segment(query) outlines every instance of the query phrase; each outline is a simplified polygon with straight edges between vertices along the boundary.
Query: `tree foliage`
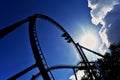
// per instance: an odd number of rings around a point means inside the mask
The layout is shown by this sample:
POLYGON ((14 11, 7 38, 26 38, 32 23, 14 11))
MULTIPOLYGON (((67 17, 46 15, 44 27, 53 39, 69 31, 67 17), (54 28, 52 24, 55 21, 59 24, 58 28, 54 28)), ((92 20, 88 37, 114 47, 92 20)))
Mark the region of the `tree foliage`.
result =
MULTIPOLYGON (((104 58, 101 58, 94 62, 96 63, 94 63, 95 69, 93 70, 94 72, 94 73, 97 77, 98 78, 93 80, 120 80, 120 44, 113 44, 115 45, 111 45, 109 48, 111 52, 112 53, 105 53, 104 58)), ((85 73, 81 80, 90 80, 88 74, 88 73, 85 69, 85 73)))

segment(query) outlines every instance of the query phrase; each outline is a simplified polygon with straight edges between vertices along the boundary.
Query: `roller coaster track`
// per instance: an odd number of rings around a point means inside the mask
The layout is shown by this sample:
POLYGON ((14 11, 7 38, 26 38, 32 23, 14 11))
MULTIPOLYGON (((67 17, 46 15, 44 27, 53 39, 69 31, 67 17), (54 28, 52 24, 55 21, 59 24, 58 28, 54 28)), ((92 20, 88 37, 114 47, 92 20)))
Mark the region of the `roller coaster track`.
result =
POLYGON ((85 55, 82 49, 85 49, 95 54, 96 55, 103 57, 104 57, 104 56, 96 52, 86 48, 82 46, 78 43, 75 43, 75 42, 65 29, 59 24, 55 21, 49 17, 41 14, 36 14, 34 15, 29 17, 21 21, 7 27, 1 30, 0 31, 0 39, 2 38, 14 30, 19 27, 23 24, 29 22, 29 33, 30 41, 34 57, 36 61, 37 62, 33 65, 24 70, 8 79, 9 80, 15 80, 29 71, 36 67, 38 67, 39 70, 41 75, 42 76, 44 80, 51 80, 51 78, 52 77, 53 80, 55 80, 53 75, 52 74, 50 70, 61 68, 76 68, 80 67, 79 68, 88 70, 89 74, 91 74, 91 80, 93 75, 95 77, 93 73, 92 72, 92 68, 89 67, 91 67, 88 60, 85 55), (84 67, 80 66, 58 66, 49 68, 47 64, 47 61, 46 61, 42 51, 40 47, 40 44, 38 40, 36 31, 36 27, 35 23, 37 18, 43 19, 50 22, 55 25, 58 29, 60 29, 63 33, 62 37, 66 37, 64 38, 66 39, 68 43, 72 43, 75 47, 78 52, 79 56, 80 56, 81 59, 82 57, 83 62, 85 65, 84 67), (51 77, 50 76, 48 73, 48 71, 51 75, 51 77))
MULTIPOLYGON (((76 75, 76 80, 78 80, 77 77, 75 69, 81 70, 85 70, 87 68, 84 66, 79 66, 67 65, 57 65, 59 66, 54 66, 47 69, 47 71, 59 69, 72 69, 74 73, 75 77, 76 75)), ((37 77, 41 75, 41 73, 39 73, 37 74, 32 76, 31 80, 35 80, 37 77)), ((88 68, 92 69, 95 69, 95 66, 91 66, 88 68)))

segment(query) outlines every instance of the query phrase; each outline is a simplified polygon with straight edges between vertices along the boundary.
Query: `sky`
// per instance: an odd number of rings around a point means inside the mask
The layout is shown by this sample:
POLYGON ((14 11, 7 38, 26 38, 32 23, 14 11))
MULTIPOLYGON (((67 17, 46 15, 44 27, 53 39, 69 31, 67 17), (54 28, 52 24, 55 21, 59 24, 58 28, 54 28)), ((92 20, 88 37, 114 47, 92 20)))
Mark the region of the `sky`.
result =
MULTIPOLYGON (((118 27, 120 18, 120 10, 119 0, 111 0, 107 1, 99 0, 59 0, 49 0, 51 1, 39 0, 34 1, 32 0, 22 0, 18 1, 14 0, 10 1, 6 0, 1 0, 0 3, 0 29, 2 29, 12 24, 22 20, 28 17, 37 13, 43 14, 49 16, 63 26, 75 41, 76 42, 80 42, 78 43, 82 44, 81 39, 85 36, 89 34, 93 34, 96 38, 97 42, 95 48, 91 48, 99 53, 100 48, 100 52, 104 52, 109 46, 109 44, 116 43, 119 41, 120 36, 118 35, 119 31, 120 28, 118 27), (116 17, 111 17, 114 15, 116 17)), ((0 80, 5 80, 13 75, 35 63, 29 39, 28 27, 28 23, 26 23, 0 40, 0 58, 1 62, 0 69, 0 80)), ((75 65, 81 60, 72 44, 68 44, 64 39, 60 37, 62 35, 61 31, 56 28, 55 26, 44 20, 38 20, 37 23, 37 30, 38 36, 40 43, 42 49, 49 66, 60 65, 75 65)), ((73 74, 71 70, 54 70, 56 71, 52 71, 56 79, 57 80, 69 80, 70 76, 73 74)), ((18 80, 27 80, 31 78, 34 73, 35 75, 38 71, 38 69, 33 70, 27 74, 19 78, 18 80)), ((93 60, 97 57, 96 56, 92 54, 87 52, 86 54, 88 58, 88 59, 93 60)), ((85 46, 88 47, 90 46, 85 46)))

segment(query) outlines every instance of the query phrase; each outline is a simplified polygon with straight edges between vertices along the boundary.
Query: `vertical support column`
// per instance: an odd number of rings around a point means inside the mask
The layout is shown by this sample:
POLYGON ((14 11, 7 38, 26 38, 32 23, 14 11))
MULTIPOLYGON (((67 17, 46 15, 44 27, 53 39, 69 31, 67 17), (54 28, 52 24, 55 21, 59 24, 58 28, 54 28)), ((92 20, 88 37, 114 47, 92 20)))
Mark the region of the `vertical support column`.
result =
MULTIPOLYGON (((81 45, 80 47, 79 43, 76 44, 78 45, 80 50, 81 50, 81 52, 85 59, 87 63, 88 67, 90 67, 90 64, 88 60, 83 51, 81 45)), ((96 80, 100 80, 98 78, 94 73, 93 69, 89 69, 89 75, 91 76, 91 80, 93 80, 92 74, 96 80)))
POLYGON ((83 62, 84 62, 86 67, 91 79, 89 80, 93 80, 93 79, 91 71, 89 62, 82 49, 80 45, 79 44, 78 42, 76 45, 81 56, 83 60, 83 62))
POLYGON ((75 74, 75 79, 78 80, 76 73, 75 68, 73 68, 74 76, 75 74))
POLYGON ((35 18, 31 18, 29 22, 29 31, 30 41, 33 53, 34 57, 36 61, 36 65, 41 73, 42 76, 44 80, 50 80, 49 74, 48 74, 46 69, 45 68, 41 58, 39 52, 37 48, 36 42, 34 36, 34 29, 36 22, 35 24, 36 19, 35 18))

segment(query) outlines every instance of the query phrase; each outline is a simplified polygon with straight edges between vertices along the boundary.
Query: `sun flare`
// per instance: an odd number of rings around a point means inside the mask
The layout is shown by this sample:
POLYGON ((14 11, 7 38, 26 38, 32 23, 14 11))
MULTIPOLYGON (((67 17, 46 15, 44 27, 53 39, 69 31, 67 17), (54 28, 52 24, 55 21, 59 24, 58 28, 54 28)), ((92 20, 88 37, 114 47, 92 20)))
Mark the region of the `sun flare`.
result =
POLYGON ((86 47, 90 49, 92 49, 96 48, 97 44, 97 39, 95 34, 89 33, 84 35, 83 35, 80 40, 81 46, 82 44, 85 48, 86 47))

